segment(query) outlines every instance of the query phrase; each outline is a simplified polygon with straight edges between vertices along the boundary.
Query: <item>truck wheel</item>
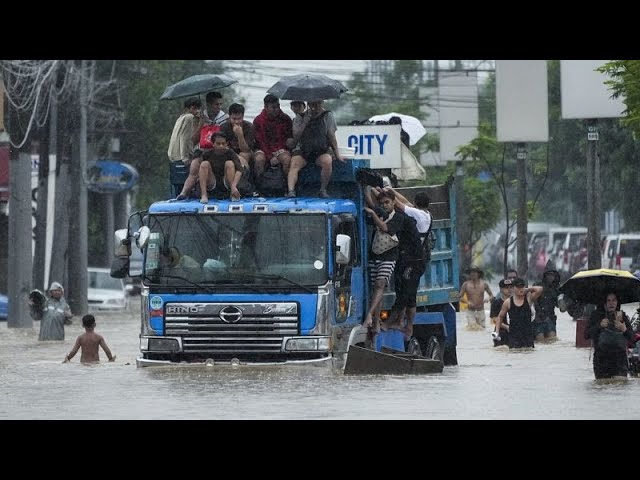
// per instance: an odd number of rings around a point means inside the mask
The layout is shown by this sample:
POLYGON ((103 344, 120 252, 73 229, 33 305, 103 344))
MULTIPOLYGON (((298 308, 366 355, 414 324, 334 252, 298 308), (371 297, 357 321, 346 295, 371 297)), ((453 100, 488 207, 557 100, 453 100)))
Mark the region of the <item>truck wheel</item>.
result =
POLYGON ((428 358, 442 361, 443 357, 444 350, 443 346, 435 335, 432 335, 427 342, 425 356, 428 358))
POLYGON ((422 349, 419 342, 415 337, 411 337, 410 339, 405 346, 405 351, 408 353, 421 356, 423 355, 422 350, 422 349))

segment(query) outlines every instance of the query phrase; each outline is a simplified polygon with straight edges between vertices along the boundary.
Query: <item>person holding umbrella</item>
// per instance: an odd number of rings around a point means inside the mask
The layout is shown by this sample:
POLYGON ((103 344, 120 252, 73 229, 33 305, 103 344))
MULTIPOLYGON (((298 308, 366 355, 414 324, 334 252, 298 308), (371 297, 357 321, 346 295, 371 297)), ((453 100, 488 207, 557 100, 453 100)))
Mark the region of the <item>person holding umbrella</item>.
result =
POLYGON ((201 102, 198 98, 194 97, 184 101, 184 107, 183 112, 176 121, 171 135, 168 150, 168 156, 170 161, 175 162, 181 161, 187 165, 190 163, 195 146, 194 138, 194 134, 199 131, 200 124, 199 119, 201 112, 201 102))
POLYGON ((618 294, 611 292, 606 295, 605 302, 592 312, 585 333, 585 339, 592 339, 594 348, 593 363, 593 370, 596 379, 620 377, 627 378, 628 370, 627 345, 633 338, 633 331, 628 316, 620 310, 618 294))
POLYGON ((293 156, 287 180, 288 188, 287 197, 296 197, 295 188, 297 184, 299 171, 306 166, 309 162, 313 162, 321 168, 320 177, 320 188, 318 196, 322 198, 328 198, 327 187, 330 181, 332 173, 332 163, 333 159, 330 152, 330 147, 338 161, 346 162, 339 153, 337 141, 335 134, 337 127, 335 119, 330 111, 324 109, 324 101, 320 100, 308 101, 308 109, 303 118, 303 123, 299 132, 294 131, 294 143, 300 145, 301 153, 293 156))

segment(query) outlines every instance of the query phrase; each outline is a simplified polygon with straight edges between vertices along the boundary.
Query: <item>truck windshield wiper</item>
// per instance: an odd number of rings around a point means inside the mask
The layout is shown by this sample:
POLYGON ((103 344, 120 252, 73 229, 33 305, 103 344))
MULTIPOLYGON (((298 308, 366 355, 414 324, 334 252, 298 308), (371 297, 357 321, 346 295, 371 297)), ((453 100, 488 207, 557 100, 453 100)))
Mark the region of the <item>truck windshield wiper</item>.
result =
POLYGON ((276 274, 269 274, 250 272, 244 274, 254 279, 275 280, 283 280, 306 291, 310 293, 314 293, 314 291, 308 287, 295 281, 288 278, 282 275, 276 274))
MULTIPOLYGON (((163 278, 176 279, 184 281, 198 288, 211 293, 215 293, 211 288, 211 287, 200 284, 185 277, 177 275, 165 274, 159 274, 155 278, 159 279, 163 278)), ((144 274, 144 278, 150 281, 155 284, 154 279, 144 274)), ((173 285, 164 285, 170 287, 177 287, 179 286, 173 285)))
MULTIPOLYGON (((218 293, 220 292, 215 290, 209 285, 204 285, 191 280, 185 277, 177 275, 167 274, 159 274, 157 278, 163 278, 176 279, 184 281, 192 285, 209 293, 218 293)), ((238 285, 253 291, 257 293, 262 293, 262 290, 255 286, 234 280, 232 284, 228 281, 217 282, 221 284, 232 285, 238 285)), ((183 286, 171 285, 163 285, 165 286, 175 288, 183 286)), ((154 283, 152 279, 147 276, 145 277, 150 280, 154 283)))

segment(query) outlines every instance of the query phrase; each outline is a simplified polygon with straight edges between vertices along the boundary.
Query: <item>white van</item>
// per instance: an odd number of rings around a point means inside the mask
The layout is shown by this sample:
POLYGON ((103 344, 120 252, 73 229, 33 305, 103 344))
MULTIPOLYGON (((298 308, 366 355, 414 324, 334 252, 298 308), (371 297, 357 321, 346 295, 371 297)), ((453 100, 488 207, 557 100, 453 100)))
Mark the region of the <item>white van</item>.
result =
POLYGON ((619 234, 608 234, 603 237, 601 244, 601 268, 612 268, 613 262, 609 260, 612 259, 615 251, 617 248, 617 243, 619 234))
MULTIPOLYGON (((560 225, 555 223, 535 222, 528 222, 527 227, 527 244, 528 248, 527 257, 528 264, 531 265, 531 255, 534 250, 534 246, 539 243, 541 238, 547 238, 550 229, 560 227, 560 225)), ((517 268, 517 224, 510 230, 511 236, 508 252, 508 265, 512 268, 517 268)))
POLYGON ((630 271, 631 265, 633 261, 640 253, 640 232, 618 234, 615 239, 611 239, 608 243, 607 249, 604 252, 604 256, 602 264, 602 268, 607 268, 630 271))
POLYGON ((531 255, 529 266, 530 277, 536 279, 541 279, 543 273, 549 260, 553 262, 556 270, 560 273, 561 278, 565 279, 570 271, 571 251, 573 249, 578 250, 579 236, 587 233, 587 227, 555 227, 550 229, 545 237, 538 238, 536 243, 531 246, 531 255))

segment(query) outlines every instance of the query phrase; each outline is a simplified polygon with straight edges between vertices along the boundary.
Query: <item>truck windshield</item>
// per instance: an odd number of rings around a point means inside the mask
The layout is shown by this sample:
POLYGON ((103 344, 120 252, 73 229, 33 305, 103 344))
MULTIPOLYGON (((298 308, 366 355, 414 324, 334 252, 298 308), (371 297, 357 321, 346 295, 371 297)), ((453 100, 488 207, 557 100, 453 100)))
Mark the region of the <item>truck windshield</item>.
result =
POLYGON ((298 284, 307 286, 324 284, 327 280, 327 225, 326 216, 322 214, 252 214, 196 215, 150 215, 149 220, 150 235, 145 263, 145 276, 150 283, 174 286, 187 286, 187 280, 201 284, 232 285, 284 286, 289 287, 298 284))

